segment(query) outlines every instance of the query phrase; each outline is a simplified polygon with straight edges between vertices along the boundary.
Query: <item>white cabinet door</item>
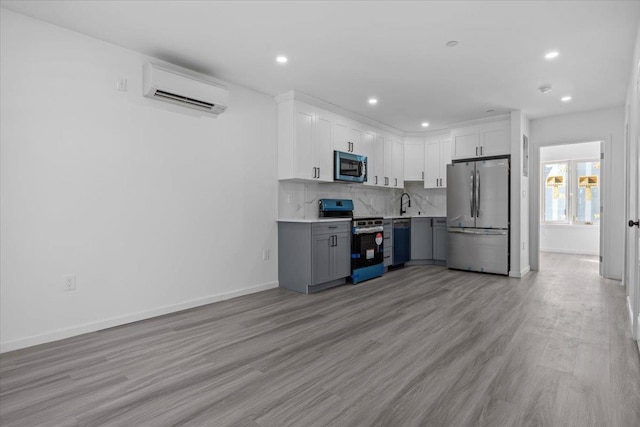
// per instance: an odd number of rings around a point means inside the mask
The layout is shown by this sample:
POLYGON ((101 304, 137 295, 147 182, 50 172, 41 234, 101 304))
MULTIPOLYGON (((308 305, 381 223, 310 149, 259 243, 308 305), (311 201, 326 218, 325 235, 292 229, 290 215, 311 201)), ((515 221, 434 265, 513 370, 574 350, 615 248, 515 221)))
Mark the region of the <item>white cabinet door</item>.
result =
POLYGON ((319 113, 314 116, 314 144, 313 163, 318 168, 316 171, 316 179, 325 182, 333 182, 333 124, 329 115, 319 113))
POLYGON ((372 166, 375 161, 374 159, 375 155, 374 151, 375 139, 375 134, 370 131, 364 131, 361 133, 360 142, 361 151, 359 154, 363 155, 367 157, 367 180, 364 184, 371 185, 375 185, 375 180, 372 173, 376 166, 372 166))
POLYGON ((348 140, 351 144, 351 152, 360 155, 364 155, 363 147, 362 145, 361 138, 362 130, 352 126, 349 126, 347 132, 348 140))
POLYGON ((337 151, 347 152, 351 152, 351 145, 349 139, 349 128, 346 124, 341 122, 335 121, 334 124, 334 149, 337 151))
POLYGON ((425 170, 424 167, 424 154, 425 144, 423 138, 405 138, 404 147, 404 181, 424 181, 425 170))
POLYGON ((384 158, 383 167, 384 171, 383 176, 383 186, 388 187, 392 186, 393 168, 393 141, 389 138, 385 138, 384 145, 384 158))
POLYGON ((446 172, 447 168, 446 166, 452 162, 451 138, 445 138, 440 141, 440 180, 440 187, 447 188, 447 174, 446 172))
POLYGON ((506 155, 510 153, 510 121, 502 121, 466 127, 452 130, 452 159, 461 159, 502 155, 506 155))
POLYGON ((373 159, 369 161, 370 174, 369 177, 371 185, 384 186, 385 181, 384 178, 385 174, 384 164, 386 142, 384 137, 380 135, 376 135, 373 148, 373 159))
POLYGON ((424 188, 446 188, 446 165, 451 163, 451 139, 447 137, 441 137, 428 140, 425 146, 425 175, 424 188))
POLYGON ((343 120, 334 122, 334 150, 357 154, 361 154, 362 149, 360 140, 362 131, 358 127, 351 123, 343 120))
POLYGON ((313 141, 314 137, 313 126, 314 119, 313 112, 296 107, 294 125, 295 130, 294 134, 295 154, 294 160, 295 164, 295 171, 296 177, 306 179, 313 179, 317 176, 313 156, 314 146, 313 141))
POLYGON ((479 129, 475 125, 474 127, 470 127, 452 130, 452 155, 454 159, 467 158, 475 157, 479 155, 479 129))
POLYGON ((390 185, 391 187, 400 188, 404 188, 404 147, 402 141, 398 140, 393 140, 392 145, 392 173, 390 185))
POLYGON ((440 141, 436 139, 427 141, 425 145, 425 152, 424 159, 425 169, 424 188, 439 188, 439 181, 441 177, 441 164, 440 141))
POLYGON ((508 122, 501 122, 481 128, 479 137, 480 143, 480 156, 492 156, 508 154, 510 153, 510 126, 508 122))

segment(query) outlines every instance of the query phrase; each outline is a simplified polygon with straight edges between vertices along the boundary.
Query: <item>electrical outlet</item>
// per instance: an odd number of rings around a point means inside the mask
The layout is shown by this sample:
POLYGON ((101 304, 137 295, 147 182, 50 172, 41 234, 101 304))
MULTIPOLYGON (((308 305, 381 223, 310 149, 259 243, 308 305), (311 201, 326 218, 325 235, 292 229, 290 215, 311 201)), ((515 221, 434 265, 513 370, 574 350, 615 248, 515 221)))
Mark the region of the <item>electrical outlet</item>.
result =
POLYGON ((263 260, 265 261, 269 260, 270 256, 270 250, 268 249, 263 249, 263 260))
POLYGON ((74 274, 63 275, 64 282, 63 287, 64 292, 65 291, 72 291, 76 289, 76 275, 74 274))

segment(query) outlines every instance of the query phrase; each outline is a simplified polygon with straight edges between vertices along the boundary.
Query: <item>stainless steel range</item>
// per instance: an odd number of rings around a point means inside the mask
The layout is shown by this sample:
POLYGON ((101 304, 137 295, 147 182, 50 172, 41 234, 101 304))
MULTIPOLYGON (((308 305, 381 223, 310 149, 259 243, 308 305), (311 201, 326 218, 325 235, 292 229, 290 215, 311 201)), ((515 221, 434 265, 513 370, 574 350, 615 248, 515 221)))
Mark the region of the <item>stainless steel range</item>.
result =
POLYGON ((354 284, 382 275, 384 270, 383 247, 383 217, 367 217, 365 218, 354 218, 352 225, 352 270, 351 279, 354 284))
POLYGON ((351 258, 351 274, 350 279, 352 283, 356 284, 382 275, 384 271, 383 258, 383 217, 353 217, 353 201, 348 199, 321 199, 319 202, 320 218, 353 218, 352 225, 351 258))

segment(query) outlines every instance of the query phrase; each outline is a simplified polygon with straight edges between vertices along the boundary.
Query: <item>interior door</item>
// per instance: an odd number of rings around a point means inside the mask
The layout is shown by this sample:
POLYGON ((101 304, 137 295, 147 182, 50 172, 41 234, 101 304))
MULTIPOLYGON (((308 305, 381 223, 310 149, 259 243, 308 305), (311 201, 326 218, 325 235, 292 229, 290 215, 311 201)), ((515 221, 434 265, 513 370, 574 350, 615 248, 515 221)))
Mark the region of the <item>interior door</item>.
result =
POLYGON ((507 229, 509 224, 509 163, 508 159, 481 160, 476 162, 476 227, 480 228, 503 229, 507 229))
POLYGON ((474 200, 475 194, 474 190, 475 174, 475 162, 463 162, 447 165, 447 227, 475 227, 475 205, 474 200))

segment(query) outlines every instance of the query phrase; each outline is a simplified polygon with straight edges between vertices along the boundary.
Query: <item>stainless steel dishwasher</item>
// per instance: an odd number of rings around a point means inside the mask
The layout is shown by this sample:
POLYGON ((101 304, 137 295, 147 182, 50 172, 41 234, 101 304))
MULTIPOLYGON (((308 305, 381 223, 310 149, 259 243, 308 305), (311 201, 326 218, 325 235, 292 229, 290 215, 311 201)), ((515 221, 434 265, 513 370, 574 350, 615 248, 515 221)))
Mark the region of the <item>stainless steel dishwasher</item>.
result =
POLYGON ((401 265, 410 260, 412 255, 410 253, 411 243, 410 237, 411 233, 411 225, 410 218, 393 219, 393 266, 401 265))

